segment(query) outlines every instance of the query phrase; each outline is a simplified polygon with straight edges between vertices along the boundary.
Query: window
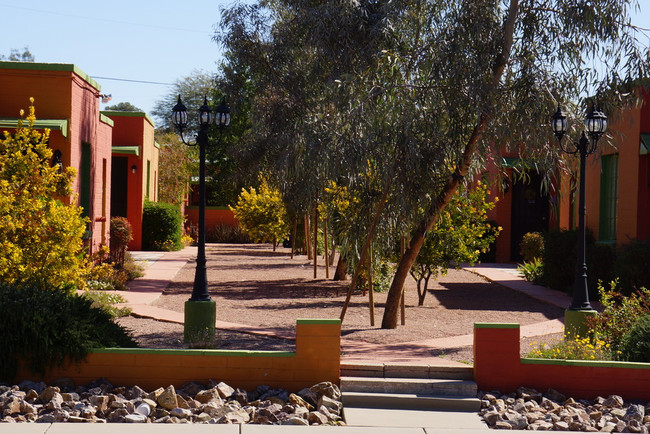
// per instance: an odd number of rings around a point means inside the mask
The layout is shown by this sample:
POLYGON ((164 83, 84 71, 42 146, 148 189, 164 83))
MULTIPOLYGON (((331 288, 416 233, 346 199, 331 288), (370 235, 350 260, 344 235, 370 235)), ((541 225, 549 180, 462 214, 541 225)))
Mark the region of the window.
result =
POLYGON ((88 143, 82 143, 81 150, 81 156, 79 180, 79 205, 83 208, 82 215, 85 217, 90 217, 91 195, 91 145, 88 143))
POLYGON ((601 161, 600 201, 599 226, 599 242, 615 243, 616 239, 617 219, 617 197, 618 175, 618 154, 602 156, 601 161))

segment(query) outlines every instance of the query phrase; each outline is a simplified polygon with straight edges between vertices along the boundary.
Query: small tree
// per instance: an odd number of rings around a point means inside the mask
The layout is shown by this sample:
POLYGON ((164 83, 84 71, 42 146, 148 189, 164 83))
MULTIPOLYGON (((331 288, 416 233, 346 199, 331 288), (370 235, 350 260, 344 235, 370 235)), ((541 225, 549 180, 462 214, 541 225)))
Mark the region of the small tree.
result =
POLYGON ((32 104, 25 120, 20 119, 14 133, 6 131, 0 133, 0 282, 21 286, 27 284, 43 287, 83 287, 87 267, 82 240, 87 221, 81 216, 81 208, 64 202, 71 194, 70 186, 75 170, 67 166, 64 170, 52 162, 53 151, 48 147, 49 129, 42 134, 33 129, 35 110, 32 104))
POLYGON ((243 232, 249 236, 255 242, 272 242, 274 251, 279 240, 288 235, 289 231, 289 226, 287 222, 287 214, 286 209, 279 191, 268 186, 266 181, 263 179, 258 190, 252 187, 249 190, 243 189, 238 199, 235 207, 230 207, 238 221, 239 225, 243 232))
POLYGON ((427 292, 429 280, 447 272, 450 267, 456 267, 465 262, 473 263, 477 261, 481 253, 486 251, 501 230, 487 222, 487 212, 494 207, 496 202, 488 202, 489 191, 483 183, 478 182, 475 189, 460 188, 451 201, 449 205, 442 213, 435 227, 427 236, 424 244, 410 272, 413 277, 417 281, 418 305, 423 306, 427 292))

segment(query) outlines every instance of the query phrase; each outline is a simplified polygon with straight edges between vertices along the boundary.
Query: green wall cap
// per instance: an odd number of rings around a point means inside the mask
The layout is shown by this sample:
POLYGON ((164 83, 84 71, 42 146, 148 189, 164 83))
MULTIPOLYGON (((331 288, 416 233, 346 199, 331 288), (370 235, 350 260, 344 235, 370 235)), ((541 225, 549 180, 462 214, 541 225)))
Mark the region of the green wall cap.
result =
POLYGON ((609 361, 599 361, 577 360, 544 359, 540 358, 522 358, 520 363, 525 364, 553 365, 568 366, 592 367, 615 368, 640 369, 650 369, 650 363, 629 362, 609 361))
POLYGON ((212 356, 249 357, 277 357, 284 358, 295 357, 296 353, 287 351, 258 351, 236 350, 200 349, 159 349, 137 348, 107 348, 91 350, 90 353, 97 354, 141 354, 164 355, 197 356, 212 356))
POLYGON ((138 146, 112 146, 112 153, 115 154, 131 154, 133 155, 140 156, 140 147, 138 146))
POLYGON ((144 112, 121 111, 102 110, 101 113, 107 116, 112 117, 140 117, 146 119, 154 128, 155 126, 152 119, 144 112))
POLYGON ((342 320, 338 319, 299 319, 301 318, 297 319, 297 324, 333 324, 340 325, 342 320))
POLYGON ((507 329, 520 328, 520 324, 516 323, 474 323, 474 328, 502 328, 507 329))
POLYGON ((114 123, 112 119, 100 112, 100 121, 109 125, 112 127, 114 126, 114 123))
POLYGON ((161 145, 157 142, 154 141, 154 145, 157 149, 161 149, 161 145))
MULTIPOLYGON (((34 123, 34 129, 53 129, 60 130, 62 135, 67 138, 68 134, 69 123, 67 119, 36 119, 34 123)), ((17 128, 19 118, 0 118, 0 128, 17 128)), ((25 120, 23 124, 24 128, 28 126, 28 122, 25 120)))
MULTIPOLYGON (((228 210, 231 209, 227 206, 206 206, 206 210, 228 210)), ((186 206, 186 209, 199 209, 199 207, 197 206, 186 206)))
POLYGON ((73 72, 97 90, 101 92, 101 86, 93 79, 74 64, 50 63, 19 62, 0 61, 0 69, 18 69, 40 71, 64 71, 73 72))

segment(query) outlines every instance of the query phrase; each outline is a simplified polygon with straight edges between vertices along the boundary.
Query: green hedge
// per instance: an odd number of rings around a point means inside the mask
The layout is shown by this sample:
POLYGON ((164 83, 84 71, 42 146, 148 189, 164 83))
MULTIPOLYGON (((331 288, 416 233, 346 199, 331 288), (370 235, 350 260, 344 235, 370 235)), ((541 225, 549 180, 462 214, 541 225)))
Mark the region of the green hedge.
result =
POLYGON ((75 294, 71 295, 60 289, 39 289, 31 286, 21 287, 0 283, 0 316, 2 320, 4 333, 0 333, 0 346, 2 353, 0 360, 0 381, 13 381, 20 361, 26 361, 26 367, 36 374, 43 374, 47 368, 62 364, 68 358, 77 361, 82 360, 91 349, 107 347, 133 347, 137 346, 126 330, 113 322, 109 313, 100 308, 91 307, 93 301, 75 294))
POLYGON ((143 216, 142 245, 144 250, 169 251, 182 249, 182 217, 179 208, 172 204, 146 201, 144 205, 143 216))

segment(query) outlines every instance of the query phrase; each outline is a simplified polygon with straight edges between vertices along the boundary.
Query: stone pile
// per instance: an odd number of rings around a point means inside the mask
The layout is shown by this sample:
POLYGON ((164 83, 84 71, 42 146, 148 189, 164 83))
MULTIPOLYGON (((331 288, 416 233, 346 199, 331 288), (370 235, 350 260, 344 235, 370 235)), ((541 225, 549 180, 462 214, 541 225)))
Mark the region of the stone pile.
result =
POLYGON ((105 380, 98 380, 85 387, 76 387, 70 382, 61 382, 56 386, 48 386, 43 383, 26 382, 13 386, 0 386, 0 422, 40 422, 44 423, 63 422, 94 423, 187 423, 297 425, 322 425, 329 424, 344 425, 341 416, 342 409, 340 390, 334 383, 324 382, 302 390, 296 394, 266 386, 260 386, 253 392, 233 388, 224 383, 211 381, 207 387, 197 383, 188 383, 178 390, 171 386, 147 392, 139 387, 115 387, 105 380))
POLYGON ((498 392, 478 393, 482 403, 480 414, 489 427, 494 429, 556 431, 612 432, 617 433, 650 433, 650 403, 634 402, 625 402, 621 396, 611 395, 607 398, 599 397, 592 401, 576 400, 567 397, 552 389, 543 394, 533 389, 521 387, 514 393, 502 395, 498 392))

